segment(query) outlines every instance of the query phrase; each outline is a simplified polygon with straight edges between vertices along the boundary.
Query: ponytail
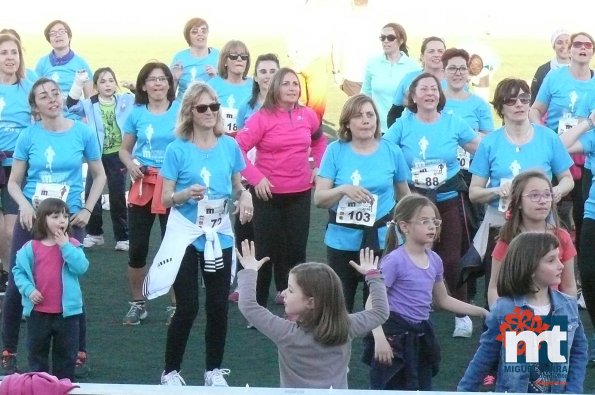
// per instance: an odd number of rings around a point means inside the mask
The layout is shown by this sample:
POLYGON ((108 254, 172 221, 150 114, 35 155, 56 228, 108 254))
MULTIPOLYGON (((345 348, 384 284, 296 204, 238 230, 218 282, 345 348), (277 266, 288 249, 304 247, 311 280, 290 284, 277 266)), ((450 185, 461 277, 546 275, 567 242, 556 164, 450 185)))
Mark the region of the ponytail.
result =
POLYGON ((398 247, 398 242, 399 240, 397 232, 398 232, 398 227, 395 221, 391 220, 391 221, 387 222, 387 230, 385 240, 385 244, 384 251, 382 257, 383 258, 398 247))

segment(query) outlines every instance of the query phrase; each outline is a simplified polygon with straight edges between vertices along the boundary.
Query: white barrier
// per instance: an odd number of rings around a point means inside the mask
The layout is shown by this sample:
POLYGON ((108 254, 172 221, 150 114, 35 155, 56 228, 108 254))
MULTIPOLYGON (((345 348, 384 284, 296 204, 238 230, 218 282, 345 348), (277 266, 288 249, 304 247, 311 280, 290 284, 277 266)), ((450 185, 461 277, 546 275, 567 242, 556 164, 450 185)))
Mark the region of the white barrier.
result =
MULTIPOLYGON (((172 387, 153 385, 108 384, 92 384, 80 383, 81 388, 73 390, 70 394, 77 395, 151 395, 155 394, 164 395, 249 395, 351 395, 357 394, 360 395, 379 395, 385 391, 368 390, 306 389, 279 388, 241 387, 208 387, 194 386, 172 387)), ((423 394, 434 395, 459 395, 461 393, 441 391, 430 391, 426 392, 414 391, 399 391, 399 395, 419 395, 423 394)), ((481 393, 466 393, 470 395, 478 395, 481 393)), ((514 395, 510 393, 506 395, 514 395)))

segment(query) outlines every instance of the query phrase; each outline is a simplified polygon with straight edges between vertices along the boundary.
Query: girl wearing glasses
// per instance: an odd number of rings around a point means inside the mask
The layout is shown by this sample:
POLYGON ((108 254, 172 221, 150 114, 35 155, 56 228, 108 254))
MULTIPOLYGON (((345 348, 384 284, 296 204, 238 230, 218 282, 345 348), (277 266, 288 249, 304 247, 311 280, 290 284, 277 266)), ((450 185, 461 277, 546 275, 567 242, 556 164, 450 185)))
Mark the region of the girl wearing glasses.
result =
MULTIPOLYGON (((205 386, 228 386, 224 377, 230 370, 221 368, 227 332, 227 316, 232 264, 233 234, 229 211, 239 214, 239 221, 243 224, 251 220, 253 215, 252 196, 242 185, 240 171, 246 167, 240 150, 234 139, 225 135, 224 121, 216 93, 205 83, 196 83, 189 87, 183 99, 176 131, 177 138, 167 147, 161 173, 164 179, 161 201, 165 207, 172 207, 168 222, 168 229, 164 240, 155 260, 160 261, 162 250, 168 250, 177 257, 173 261, 181 262, 178 271, 169 277, 177 298, 177 308, 168 330, 165 357, 165 367, 160 383, 167 385, 179 385, 185 383, 179 374, 188 338, 198 311, 199 278, 203 279, 205 286, 206 331, 205 335, 206 351, 206 370, 204 374, 205 386), (237 199, 236 209, 229 210, 228 199, 237 199)), ((152 274, 161 265, 153 265, 146 284, 151 285, 153 279, 159 282, 163 276, 159 273, 152 274)))
MULTIPOLYGON (((127 169, 132 182, 128 197, 129 249, 129 260, 128 277, 132 299, 129 310, 123 320, 123 325, 138 325, 147 315, 142 290, 151 231, 154 220, 158 216, 162 238, 165 232, 168 211, 161 201, 163 178, 158 174, 164 159, 166 146, 175 139, 174 129, 180 105, 175 99, 174 78, 168 66, 162 63, 150 62, 142 67, 137 77, 136 86, 135 105, 124 124, 122 145, 119 151, 120 159, 127 169)), ((168 321, 175 311, 174 300, 168 308, 168 321)))
POLYGON ((207 22, 201 18, 192 18, 184 25, 183 34, 189 48, 176 53, 171 63, 171 67, 175 82, 174 90, 177 86, 177 100, 181 101, 186 90, 192 82, 199 81, 205 82, 217 75, 217 71, 219 59, 219 50, 208 46, 209 26, 207 22))
POLYGON ((387 123, 388 127, 392 126, 396 119, 400 117, 405 109, 405 100, 411 83, 416 77, 425 72, 434 75, 440 80, 443 85, 444 73, 441 57, 445 50, 445 44, 444 40, 438 37, 433 36, 423 39, 421 47, 421 62, 423 69, 414 71, 409 73, 403 77, 398 86, 393 98, 393 102, 387 117, 387 123))
MULTIPOLYGON (((352 97, 345 103, 340 117, 339 140, 329 145, 322 160, 320 171, 317 177, 314 201, 317 207, 329 209, 329 220, 325 235, 328 263, 338 275, 342 283, 347 311, 352 313, 358 284, 362 281, 349 264, 350 260, 357 261, 359 250, 367 247, 381 255, 385 243, 386 223, 390 219, 396 200, 410 193, 407 182, 411 174, 401 149, 380 137, 378 113, 372 99, 365 95, 360 94, 352 97)), ((368 295, 368 287, 364 285, 364 303, 368 295)))
MULTIPOLYGON (((398 119, 384 137, 399 146, 402 150, 412 173, 411 183, 414 189, 435 201, 448 230, 442 234, 436 246, 436 251, 444 262, 445 270, 445 278, 451 294, 460 300, 466 301, 466 287, 459 286, 459 261, 469 242, 470 234, 469 203, 466 197, 467 186, 461 173, 460 163, 457 158, 457 149, 461 146, 466 152, 474 153, 481 137, 460 117, 442 111, 446 101, 440 82, 436 76, 424 72, 412 82, 407 99, 407 107, 411 114, 398 119)), ((470 337, 472 333, 472 322, 468 316, 456 317, 453 337, 470 337)))
POLYGON ((486 317, 488 313, 485 309, 462 302, 450 296, 444 282, 444 269, 441 257, 429 248, 439 238, 442 222, 438 208, 427 198, 418 194, 411 194, 400 200, 396 207, 393 219, 388 223, 386 245, 380 267, 386 286, 390 311, 390 316, 386 323, 376 328, 364 341, 364 360, 370 367, 370 385, 371 389, 390 390, 432 390, 432 378, 438 370, 440 359, 440 349, 430 319, 430 314, 433 300, 441 309, 464 315, 486 317), (404 239, 402 246, 397 245, 404 239))
POLYGON ((252 187, 255 197, 254 236, 258 259, 268 256, 272 259, 260 269, 257 285, 257 302, 263 306, 267 305, 273 265, 280 275, 281 289, 286 289, 289 270, 295 265, 306 261, 306 250, 310 220, 311 188, 319 167, 322 156, 326 147, 326 140, 315 112, 309 108, 298 104, 301 88, 297 74, 289 68, 282 68, 274 75, 262 108, 247 121, 245 127, 237 134, 236 139, 245 157, 252 148, 256 148, 257 154, 254 165, 249 160, 242 174, 252 187))
POLYGON ((496 244, 492 253, 492 263, 491 274, 488 287, 488 305, 492 306, 498 298, 497 286, 501 266, 507 251, 509 243, 518 235, 525 232, 531 232, 552 233, 559 241, 560 260, 565 267, 562 271, 560 284, 554 287, 567 295, 576 296, 577 291, 574 270, 574 259, 577 254, 576 249, 568 232, 560 226, 556 209, 551 182, 543 172, 538 170, 528 170, 515 177, 510 192, 509 204, 505 215, 506 221, 502 227, 496 244))
POLYGON ((248 100, 252 92, 253 80, 247 76, 250 66, 250 55, 246 46, 242 41, 232 40, 225 44, 220 54, 218 70, 218 75, 208 81, 208 83, 216 92, 219 98, 221 105, 220 111, 225 122, 225 126, 228 134, 235 135, 238 130, 237 121, 238 109, 242 103, 248 100))
POLYGON ((54 20, 48 24, 44 30, 45 37, 52 47, 52 51, 47 55, 40 58, 36 66, 35 71, 39 77, 46 77, 55 81, 59 86, 63 96, 65 116, 72 119, 78 120, 82 119, 78 114, 69 112, 66 106, 66 99, 68 94, 78 100, 83 93, 88 99, 93 93, 93 87, 91 83, 88 79, 93 73, 85 59, 76 54, 72 51, 70 46, 72 37, 72 32, 70 27, 66 22, 59 20, 54 20))
POLYGON ((379 37, 382 44, 383 54, 372 58, 368 62, 366 69, 362 86, 361 93, 368 95, 373 99, 378 109, 380 120, 380 131, 383 135, 387 130, 387 116, 392 103, 393 97, 398 86, 403 77, 410 72, 418 70, 419 68, 418 64, 408 56, 407 37, 405 30, 400 24, 394 23, 387 23, 382 29, 379 37))

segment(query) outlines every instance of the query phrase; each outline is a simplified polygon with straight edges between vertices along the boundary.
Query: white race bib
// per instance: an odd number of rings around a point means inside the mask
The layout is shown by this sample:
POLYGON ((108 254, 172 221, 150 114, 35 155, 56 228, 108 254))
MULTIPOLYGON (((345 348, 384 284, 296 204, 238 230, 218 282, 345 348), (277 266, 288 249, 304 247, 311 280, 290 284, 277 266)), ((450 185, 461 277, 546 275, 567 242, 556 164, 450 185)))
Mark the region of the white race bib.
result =
POLYGON ((463 149, 462 147, 458 146, 457 149, 457 160, 459 161, 460 167, 460 168, 464 170, 468 170, 471 158, 471 154, 463 149))
POLYGON ((577 125, 579 121, 577 117, 573 117, 571 113, 565 113, 559 121, 558 130, 558 134, 560 135, 562 134, 569 129, 577 125))
POLYGON ((237 132, 237 125, 236 123, 237 119, 238 109, 226 107, 221 107, 220 109, 224 122, 225 127, 228 132, 237 132))
POLYGON ((340 200, 338 204, 336 218, 336 223, 359 225, 372 226, 376 220, 378 199, 378 195, 372 194, 373 199, 372 203, 359 203, 354 201, 346 196, 343 196, 340 200))
POLYGON ((48 198, 57 198, 65 202, 66 202, 68 196, 69 190, 69 186, 65 184, 55 183, 42 183, 40 182, 36 184, 36 188, 34 194, 32 198, 32 204, 34 209, 36 209, 42 201, 48 198))
POLYGON ((447 181, 447 167, 445 162, 430 163, 422 162, 416 162, 411 171, 413 181, 416 187, 427 189, 436 189, 447 181))
POLYGON ((197 225, 202 228, 213 228, 221 224, 224 218, 227 214, 227 209, 226 211, 228 200, 226 199, 217 199, 213 200, 203 199, 198 202, 197 213, 197 225))

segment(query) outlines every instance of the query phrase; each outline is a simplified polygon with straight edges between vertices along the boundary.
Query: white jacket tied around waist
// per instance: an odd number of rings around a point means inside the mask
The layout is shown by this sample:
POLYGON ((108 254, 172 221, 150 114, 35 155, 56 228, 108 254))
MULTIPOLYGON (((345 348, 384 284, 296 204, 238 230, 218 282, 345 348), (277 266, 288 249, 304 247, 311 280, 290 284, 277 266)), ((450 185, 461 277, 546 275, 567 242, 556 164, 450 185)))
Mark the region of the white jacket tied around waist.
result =
POLYGON ((218 233, 233 237, 233 232, 229 215, 223 216, 221 223, 211 228, 202 228, 182 215, 176 208, 172 207, 170 212, 164 237, 162 242, 144 281, 143 288, 143 294, 148 299, 153 299, 167 293, 174 282, 187 247, 198 238, 205 235, 206 239, 204 254, 206 272, 213 272, 223 268, 222 251, 218 233))

